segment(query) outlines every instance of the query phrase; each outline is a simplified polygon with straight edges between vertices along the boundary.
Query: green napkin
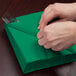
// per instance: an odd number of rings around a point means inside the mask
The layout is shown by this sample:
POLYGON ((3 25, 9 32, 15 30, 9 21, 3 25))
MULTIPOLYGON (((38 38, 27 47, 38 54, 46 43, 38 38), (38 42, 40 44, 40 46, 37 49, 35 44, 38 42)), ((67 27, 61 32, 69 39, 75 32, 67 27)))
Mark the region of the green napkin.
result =
POLYGON ((9 39, 14 51, 19 63, 22 70, 24 74, 27 73, 42 69, 52 67, 63 64, 68 63, 74 61, 76 61, 76 45, 75 45, 70 48, 63 51, 56 52, 49 49, 49 50, 46 49, 39 45, 38 42, 37 36, 36 36, 39 30, 37 29, 38 25, 42 12, 39 12, 35 13, 27 15, 22 16, 15 18, 19 20, 19 22, 14 22, 9 24, 5 24, 5 29, 9 39))

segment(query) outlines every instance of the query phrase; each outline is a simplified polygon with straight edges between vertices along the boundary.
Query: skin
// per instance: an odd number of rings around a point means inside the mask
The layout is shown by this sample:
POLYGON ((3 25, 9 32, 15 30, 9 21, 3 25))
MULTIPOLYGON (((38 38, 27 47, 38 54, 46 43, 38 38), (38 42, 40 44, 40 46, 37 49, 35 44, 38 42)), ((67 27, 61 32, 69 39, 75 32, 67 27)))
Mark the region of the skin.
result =
POLYGON ((38 39, 39 39, 38 43, 42 46, 43 46, 47 49, 51 48, 52 50, 56 51, 60 51, 68 48, 75 44, 76 44, 76 22, 74 22, 76 19, 76 3, 66 4, 59 3, 55 3, 55 4, 50 5, 45 9, 43 14, 42 15, 40 22, 39 21, 40 26, 37 28, 40 29, 40 30, 37 35, 38 39), (56 17, 60 17, 60 20, 57 21, 53 23, 50 23, 47 27, 47 23, 53 19, 54 18, 56 17))

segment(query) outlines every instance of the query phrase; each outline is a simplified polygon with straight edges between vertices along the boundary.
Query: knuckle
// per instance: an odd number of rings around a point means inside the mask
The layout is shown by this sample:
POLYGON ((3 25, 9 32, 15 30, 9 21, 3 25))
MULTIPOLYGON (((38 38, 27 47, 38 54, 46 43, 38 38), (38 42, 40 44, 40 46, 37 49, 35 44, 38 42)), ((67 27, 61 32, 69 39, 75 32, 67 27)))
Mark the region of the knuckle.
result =
POLYGON ((51 39, 48 35, 47 37, 47 41, 50 42, 51 40, 51 39))
POLYGON ((58 47, 57 51, 61 51, 63 49, 59 48, 58 47))
POLYGON ((40 40, 38 40, 38 42, 40 46, 45 45, 43 44, 45 43, 40 40))
MULTIPOLYGON (((51 35, 47 35, 47 40, 48 42, 52 42, 53 43, 54 39, 51 35)), ((53 45, 54 44, 52 44, 52 45, 53 45)))
POLYGON ((60 50, 56 48, 52 48, 53 51, 58 51, 60 50))
POLYGON ((39 40, 41 37, 41 36, 40 32, 38 32, 37 37, 39 40))
POLYGON ((53 47, 57 45, 57 43, 53 42, 52 45, 53 47))
POLYGON ((44 44, 44 48, 47 48, 46 44, 45 46, 44 44))
POLYGON ((46 14, 45 13, 43 17, 44 21, 47 21, 48 18, 46 14))
POLYGON ((53 48, 52 49, 52 50, 57 51, 61 51, 63 49, 59 47, 55 47, 53 48))
POLYGON ((54 6, 56 6, 60 3, 54 3, 54 6))
POLYGON ((39 39, 38 41, 39 45, 41 45, 41 41, 39 39))
POLYGON ((44 28, 44 33, 47 34, 48 32, 48 27, 46 25, 44 28))
POLYGON ((47 8, 53 5, 51 4, 50 3, 47 7, 47 8))
POLYGON ((57 47, 58 46, 60 45, 60 41, 56 39, 53 39, 52 45, 57 47))
POLYGON ((45 13, 48 9, 47 6, 44 10, 45 13))
POLYGON ((59 8, 58 3, 56 3, 53 5, 53 9, 52 9, 55 15, 58 15, 59 13, 59 11, 58 6, 59 8))
POLYGON ((45 20, 47 19, 47 13, 46 13, 48 9, 46 8, 44 11, 44 12, 41 17, 45 20))
POLYGON ((49 4, 44 10, 44 12, 47 12, 48 8, 52 5, 49 4))
POLYGON ((50 48, 46 45, 44 45, 44 48, 48 49, 50 48))
POLYGON ((60 3, 54 3, 53 7, 54 6, 55 7, 59 7, 60 5, 60 3))

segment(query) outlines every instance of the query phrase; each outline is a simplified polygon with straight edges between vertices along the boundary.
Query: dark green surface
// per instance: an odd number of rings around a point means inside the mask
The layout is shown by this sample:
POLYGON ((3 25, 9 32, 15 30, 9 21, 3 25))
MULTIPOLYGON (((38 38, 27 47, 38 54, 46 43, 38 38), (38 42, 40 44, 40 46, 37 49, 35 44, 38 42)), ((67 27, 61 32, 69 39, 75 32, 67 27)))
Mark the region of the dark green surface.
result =
POLYGON ((63 51, 57 52, 53 52, 55 51, 45 49, 42 47, 38 45, 38 41, 37 36, 36 37, 38 31, 40 31, 36 28, 38 27, 38 23, 40 19, 42 12, 37 12, 39 13, 34 13, 32 14, 19 17, 16 18, 21 22, 14 22, 9 24, 5 24, 5 29, 9 38, 10 41, 15 53, 19 63, 23 72, 23 73, 27 73, 38 70, 50 67, 56 66, 62 64, 68 63, 74 61, 76 61, 76 45, 75 45, 68 49, 63 51))

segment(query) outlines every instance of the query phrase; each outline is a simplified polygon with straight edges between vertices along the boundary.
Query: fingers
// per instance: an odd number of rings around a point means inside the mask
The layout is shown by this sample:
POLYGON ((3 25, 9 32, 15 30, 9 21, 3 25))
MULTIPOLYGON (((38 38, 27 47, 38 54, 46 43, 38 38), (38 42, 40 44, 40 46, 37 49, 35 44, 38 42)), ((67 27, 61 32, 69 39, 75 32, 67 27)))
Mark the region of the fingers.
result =
POLYGON ((44 21, 44 17, 49 13, 51 13, 49 12, 53 10, 52 9, 53 5, 49 5, 44 11, 43 15, 42 13, 41 19, 39 23, 40 24, 38 28, 38 29, 42 28, 47 24, 42 21, 44 21), (43 23, 42 24, 42 22, 43 22, 43 23))
POLYGON ((70 21, 66 21, 64 22, 56 22, 52 24, 47 25, 49 26, 44 26, 46 27, 42 30, 40 30, 40 31, 37 36, 38 36, 39 40, 39 42, 38 40, 39 44, 43 46, 47 49, 51 48, 51 49, 55 51, 60 51, 68 48, 73 45, 70 44, 74 44, 74 43, 76 40, 73 40, 76 38, 75 34, 75 30, 76 30, 75 28, 74 30, 75 26, 73 28, 73 24, 74 25, 76 25, 76 24, 73 23, 75 22, 70 21))
POLYGON ((49 40, 46 44, 42 45, 45 47, 43 48, 49 49, 56 46, 60 44, 59 40, 57 39, 55 40, 53 40, 49 42, 49 40))
POLYGON ((51 5, 47 7, 44 12, 39 23, 40 24, 39 29, 41 29, 45 27, 48 23, 48 22, 57 17, 58 17, 58 14, 55 10, 54 5, 51 5))
POLYGON ((42 39, 40 38, 44 37, 44 33, 43 30, 40 30, 37 35, 38 39, 42 39))
POLYGON ((39 23, 40 24, 41 24, 43 16, 48 14, 50 12, 51 8, 53 5, 48 5, 47 9, 46 7, 44 11, 44 12, 41 17, 42 17, 39 23))
POLYGON ((44 48, 49 49, 55 46, 55 45, 50 42, 49 42, 45 44, 44 43, 44 48))
POLYGON ((43 19, 40 25, 40 29, 43 29, 48 23, 50 21, 56 17, 57 16, 53 11, 44 17, 43 18, 43 19))
POLYGON ((60 51, 64 50, 64 46, 63 48, 64 44, 59 44, 57 45, 53 47, 52 46, 52 50, 56 51, 60 51))
POLYGON ((42 45, 41 46, 47 43, 47 41, 45 37, 44 37, 40 39, 39 39, 38 43, 40 44, 38 45, 42 45))
POLYGON ((40 30, 40 32, 38 32, 37 36, 39 40, 38 41, 39 45, 43 45, 47 42, 46 35, 44 32, 44 30, 40 30))

